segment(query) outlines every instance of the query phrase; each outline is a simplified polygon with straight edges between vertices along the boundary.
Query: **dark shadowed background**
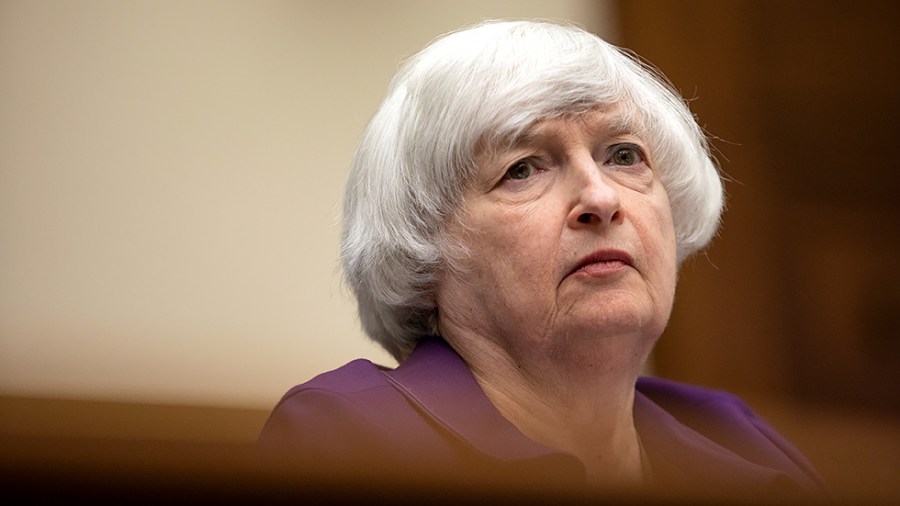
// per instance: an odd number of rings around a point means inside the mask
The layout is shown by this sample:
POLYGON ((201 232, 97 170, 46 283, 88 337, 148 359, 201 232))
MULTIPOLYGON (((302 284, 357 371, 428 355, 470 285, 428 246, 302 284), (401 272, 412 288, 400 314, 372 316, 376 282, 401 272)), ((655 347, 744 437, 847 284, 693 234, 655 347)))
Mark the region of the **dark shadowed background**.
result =
POLYGON ((692 259, 683 267, 672 321, 654 353, 659 375, 742 393, 798 443, 834 483, 867 491, 887 486, 897 492, 896 476, 900 475, 900 442, 897 423, 900 410, 900 162, 897 157, 900 109, 900 3, 870 0, 815 2, 747 1, 620 1, 621 42, 660 68, 686 97, 709 135, 727 178, 728 201, 722 231, 706 254, 692 259))

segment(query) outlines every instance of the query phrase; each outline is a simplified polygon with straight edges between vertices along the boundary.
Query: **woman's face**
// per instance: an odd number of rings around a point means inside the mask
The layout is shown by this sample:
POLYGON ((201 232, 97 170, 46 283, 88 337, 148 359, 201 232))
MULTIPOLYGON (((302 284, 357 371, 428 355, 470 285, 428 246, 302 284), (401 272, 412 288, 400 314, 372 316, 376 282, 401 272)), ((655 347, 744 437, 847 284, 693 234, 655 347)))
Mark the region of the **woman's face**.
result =
POLYGON ((515 356, 531 352, 554 353, 580 340, 622 336, 645 352, 643 359, 665 327, 672 306, 676 281, 675 239, 669 201, 645 141, 622 118, 614 108, 598 108, 579 116, 549 119, 537 122, 512 147, 483 152, 477 157, 478 174, 466 191, 462 210, 448 232, 468 248, 469 255, 456 261, 459 269, 449 270, 439 282, 437 298, 441 332, 449 339, 447 332, 490 339, 515 356))

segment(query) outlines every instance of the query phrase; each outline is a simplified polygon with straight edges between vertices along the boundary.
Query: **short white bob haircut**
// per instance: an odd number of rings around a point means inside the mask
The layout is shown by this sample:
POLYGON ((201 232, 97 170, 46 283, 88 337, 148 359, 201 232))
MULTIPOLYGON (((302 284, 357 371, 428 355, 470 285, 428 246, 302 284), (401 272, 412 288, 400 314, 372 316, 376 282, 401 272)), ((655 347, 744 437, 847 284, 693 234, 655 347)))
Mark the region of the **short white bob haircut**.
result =
POLYGON ((385 99, 365 130, 351 167, 344 202, 341 259, 345 279, 357 299, 360 321, 365 332, 400 361, 405 359, 422 336, 438 334, 434 284, 441 269, 447 266, 452 239, 442 235, 448 221, 460 208, 465 188, 475 173, 475 155, 484 146, 501 147, 541 119, 584 113, 597 106, 617 104, 647 144, 671 204, 676 236, 678 262, 705 246, 715 234, 723 205, 723 187, 706 138, 685 103, 663 77, 631 55, 578 27, 546 21, 489 21, 442 36, 402 64, 390 84, 385 99))

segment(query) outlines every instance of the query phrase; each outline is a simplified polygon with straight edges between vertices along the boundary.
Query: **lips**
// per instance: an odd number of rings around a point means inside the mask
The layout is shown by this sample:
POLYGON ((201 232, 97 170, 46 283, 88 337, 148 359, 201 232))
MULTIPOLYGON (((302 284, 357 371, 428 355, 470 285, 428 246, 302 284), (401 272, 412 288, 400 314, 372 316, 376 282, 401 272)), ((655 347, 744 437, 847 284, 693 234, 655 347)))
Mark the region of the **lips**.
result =
POLYGON ((601 249, 590 254, 580 260, 570 272, 569 275, 574 274, 580 271, 590 275, 600 275, 609 274, 620 270, 625 267, 634 267, 634 260, 628 253, 622 250, 614 249, 601 249))

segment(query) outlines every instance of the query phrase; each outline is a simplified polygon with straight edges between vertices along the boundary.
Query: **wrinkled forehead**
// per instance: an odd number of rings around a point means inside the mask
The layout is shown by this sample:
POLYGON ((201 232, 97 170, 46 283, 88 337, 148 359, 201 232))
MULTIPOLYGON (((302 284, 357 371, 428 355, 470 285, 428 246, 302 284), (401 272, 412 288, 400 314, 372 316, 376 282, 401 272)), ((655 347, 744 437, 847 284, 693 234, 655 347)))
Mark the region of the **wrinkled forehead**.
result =
POLYGON ((610 103, 591 103, 575 104, 564 108, 542 111, 534 111, 531 116, 517 118, 517 122, 505 122, 501 120, 484 132, 478 140, 473 152, 475 160, 482 159, 507 150, 538 144, 543 132, 543 127, 552 120, 563 119, 577 122, 592 113, 601 112, 603 121, 590 127, 602 131, 605 136, 618 136, 628 134, 642 137, 644 132, 644 123, 636 110, 628 99, 610 103))

